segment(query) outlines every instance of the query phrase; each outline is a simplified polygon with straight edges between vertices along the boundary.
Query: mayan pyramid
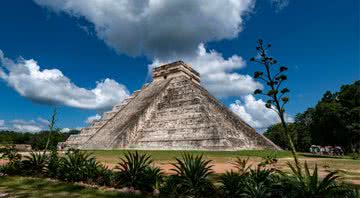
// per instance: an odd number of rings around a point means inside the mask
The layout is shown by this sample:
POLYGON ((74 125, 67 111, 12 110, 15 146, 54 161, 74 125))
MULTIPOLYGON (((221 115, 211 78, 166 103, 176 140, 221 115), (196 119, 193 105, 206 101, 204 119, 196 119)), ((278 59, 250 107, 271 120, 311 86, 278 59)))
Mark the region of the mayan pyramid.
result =
POLYGON ((136 91, 119 105, 115 105, 112 110, 103 114, 102 119, 93 122, 91 126, 82 129, 80 134, 70 136, 65 143, 66 147, 70 147, 82 149, 154 149, 158 150, 162 149, 195 150, 229 150, 252 149, 278 149, 280 148, 262 135, 257 133, 254 129, 229 110, 200 85, 200 74, 182 61, 173 62, 153 69, 153 81, 149 84, 143 86, 141 90, 136 91))

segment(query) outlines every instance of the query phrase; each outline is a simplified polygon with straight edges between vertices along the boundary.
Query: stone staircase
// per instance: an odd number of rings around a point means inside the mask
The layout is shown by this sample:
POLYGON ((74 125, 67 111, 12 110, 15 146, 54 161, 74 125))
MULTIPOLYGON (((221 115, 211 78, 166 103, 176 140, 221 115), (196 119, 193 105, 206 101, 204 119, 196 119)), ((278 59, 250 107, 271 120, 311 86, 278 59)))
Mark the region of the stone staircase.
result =
POLYGON ((72 135, 67 139, 65 143, 66 147, 77 148, 81 148, 81 145, 85 144, 92 136, 96 134, 99 129, 100 129, 119 112, 136 97, 141 90, 136 90, 138 91, 134 91, 132 95, 125 99, 119 104, 114 106, 111 111, 105 112, 103 114, 101 118, 101 119, 93 121, 90 126, 82 128, 79 134, 72 135))
POLYGON ((79 148, 84 149, 111 149, 120 145, 123 145, 137 138, 137 133, 131 132, 131 129, 137 120, 139 116, 142 116, 142 114, 145 109, 162 90, 167 84, 171 79, 164 81, 155 82, 146 86, 143 86, 141 90, 134 92, 129 98, 125 100, 120 104, 114 106, 112 111, 104 113, 103 117, 106 118, 106 122, 92 135, 79 148))
POLYGON ((144 124, 145 126, 139 133, 141 134, 139 138, 135 143, 137 145, 146 145, 151 148, 151 144, 167 144, 167 142, 174 147, 175 142, 177 143, 185 141, 191 142, 195 142, 219 139, 217 130, 215 123, 211 122, 211 119, 206 112, 200 91, 192 86, 192 82, 188 80, 181 79, 175 79, 170 84, 166 90, 167 95, 164 95, 162 100, 158 105, 156 113, 144 124))

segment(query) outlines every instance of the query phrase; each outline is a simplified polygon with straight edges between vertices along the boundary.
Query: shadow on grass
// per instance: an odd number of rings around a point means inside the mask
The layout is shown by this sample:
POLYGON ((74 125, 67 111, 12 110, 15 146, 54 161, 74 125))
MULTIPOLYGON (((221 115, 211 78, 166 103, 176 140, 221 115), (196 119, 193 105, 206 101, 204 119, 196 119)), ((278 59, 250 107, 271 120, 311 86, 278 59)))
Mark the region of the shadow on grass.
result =
POLYGON ((99 197, 110 198, 114 197, 139 198, 151 198, 148 196, 136 195, 126 194, 114 191, 108 190, 103 190, 81 186, 79 185, 69 183, 53 181, 37 178, 15 177, 0 177, 0 191, 6 192, 15 197, 61 197, 85 197, 92 198, 99 197))

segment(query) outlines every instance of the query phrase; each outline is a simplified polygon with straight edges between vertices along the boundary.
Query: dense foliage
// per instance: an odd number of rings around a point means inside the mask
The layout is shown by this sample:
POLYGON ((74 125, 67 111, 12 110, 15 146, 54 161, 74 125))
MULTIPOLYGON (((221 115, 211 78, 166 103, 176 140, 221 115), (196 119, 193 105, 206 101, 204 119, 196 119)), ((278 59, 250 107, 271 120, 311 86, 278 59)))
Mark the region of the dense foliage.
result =
MULTIPOLYGON (((307 109, 306 111, 297 115, 294 123, 289 125, 289 130, 294 139, 294 143, 298 151, 308 151, 310 145, 314 144, 323 146, 328 145, 332 146, 337 145, 343 147, 348 152, 360 151, 360 88, 360 81, 357 81, 352 84, 342 86, 339 92, 332 93, 328 91, 324 94, 321 100, 317 103, 315 107, 307 109)), ((271 127, 263 134, 275 143, 284 148, 288 148, 286 138, 281 131, 281 126, 278 124, 271 127)))
MULTIPOLYGON (((9 131, 5 131, 0 131, 0 144, 30 144, 34 150, 41 150, 45 148, 49 135, 49 131, 42 131, 38 133, 21 132, 9 131)), ((72 134, 76 134, 80 132, 77 130, 72 130, 68 132, 61 132, 58 130, 51 132, 50 140, 49 145, 49 149, 56 149, 58 142, 63 142, 72 134)))
POLYGON ((197 198, 204 197, 216 197, 216 192, 215 187, 208 177, 213 174, 212 167, 210 164, 211 160, 204 160, 202 155, 195 156, 190 154, 183 154, 181 159, 176 158, 176 163, 171 164, 175 167, 171 170, 175 172, 175 174, 169 177, 166 184, 162 190, 163 194, 165 194, 170 197, 177 197, 181 196, 188 197, 188 196, 197 198))
POLYGON ((192 197, 196 198, 209 197, 229 198, 238 197, 260 198, 273 197, 317 198, 328 197, 343 197, 354 198, 358 196, 358 191, 352 189, 348 186, 338 181, 338 171, 330 172, 322 178, 319 176, 317 166, 312 172, 306 164, 299 170, 289 163, 290 173, 285 173, 275 168, 277 160, 271 157, 264 158, 263 162, 254 166, 250 164, 248 159, 237 158, 233 164, 235 169, 217 177, 213 173, 211 161, 204 159, 202 155, 185 154, 173 164, 172 174, 167 176, 163 175, 159 167, 153 166, 151 156, 134 152, 128 152, 120 161, 118 166, 115 170, 111 170, 99 163, 91 153, 77 150, 70 150, 63 155, 58 155, 56 151, 48 152, 33 152, 28 157, 23 157, 10 147, 1 150, 0 156, 9 160, 7 164, 0 166, 0 175, 16 175, 52 178, 69 182, 81 182, 94 185, 128 189, 128 192, 141 192, 147 194, 152 194, 160 192, 161 197, 192 197))
POLYGON ((327 174, 324 178, 320 178, 318 171, 317 165, 316 164, 312 174, 306 162, 304 164, 304 168, 299 171, 293 166, 290 164, 288 164, 293 174, 285 178, 284 182, 284 186, 288 187, 287 192, 287 197, 300 198, 306 197, 313 198, 339 198, 354 197, 358 196, 357 192, 352 191, 347 189, 347 187, 343 185, 339 185, 335 182, 339 177, 337 171, 333 171, 327 174))
POLYGON ((45 169, 48 161, 48 155, 46 155, 40 152, 32 152, 31 151, 30 156, 24 156, 25 160, 22 161, 22 165, 24 169, 23 171, 26 171, 26 174, 31 175, 37 176, 41 175, 45 173, 45 169))
POLYGON ((114 168, 119 171, 115 172, 115 181, 117 186, 122 186, 140 190, 147 192, 152 192, 162 180, 163 176, 162 172, 161 172, 160 168, 151 166, 152 162, 151 156, 144 154, 140 154, 136 151, 135 153, 129 153, 125 154, 124 158, 121 158, 119 164, 114 168))

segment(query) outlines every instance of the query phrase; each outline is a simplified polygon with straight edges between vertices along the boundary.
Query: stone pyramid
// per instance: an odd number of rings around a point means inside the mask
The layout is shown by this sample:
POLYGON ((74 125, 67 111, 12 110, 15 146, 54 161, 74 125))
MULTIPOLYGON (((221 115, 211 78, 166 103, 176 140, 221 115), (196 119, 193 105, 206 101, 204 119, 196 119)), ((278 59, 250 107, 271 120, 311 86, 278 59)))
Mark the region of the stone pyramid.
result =
POLYGON ((80 134, 70 136, 65 143, 65 147, 70 147, 82 149, 154 149, 158 150, 162 149, 167 150, 230 150, 253 149, 281 149, 262 135, 257 133, 254 129, 229 110, 200 85, 200 75, 188 65, 181 61, 173 62, 153 69, 153 81, 149 84, 143 86, 141 90, 136 91, 119 105, 115 105, 111 111, 104 113, 101 120, 93 122, 91 126, 82 129, 80 134))

